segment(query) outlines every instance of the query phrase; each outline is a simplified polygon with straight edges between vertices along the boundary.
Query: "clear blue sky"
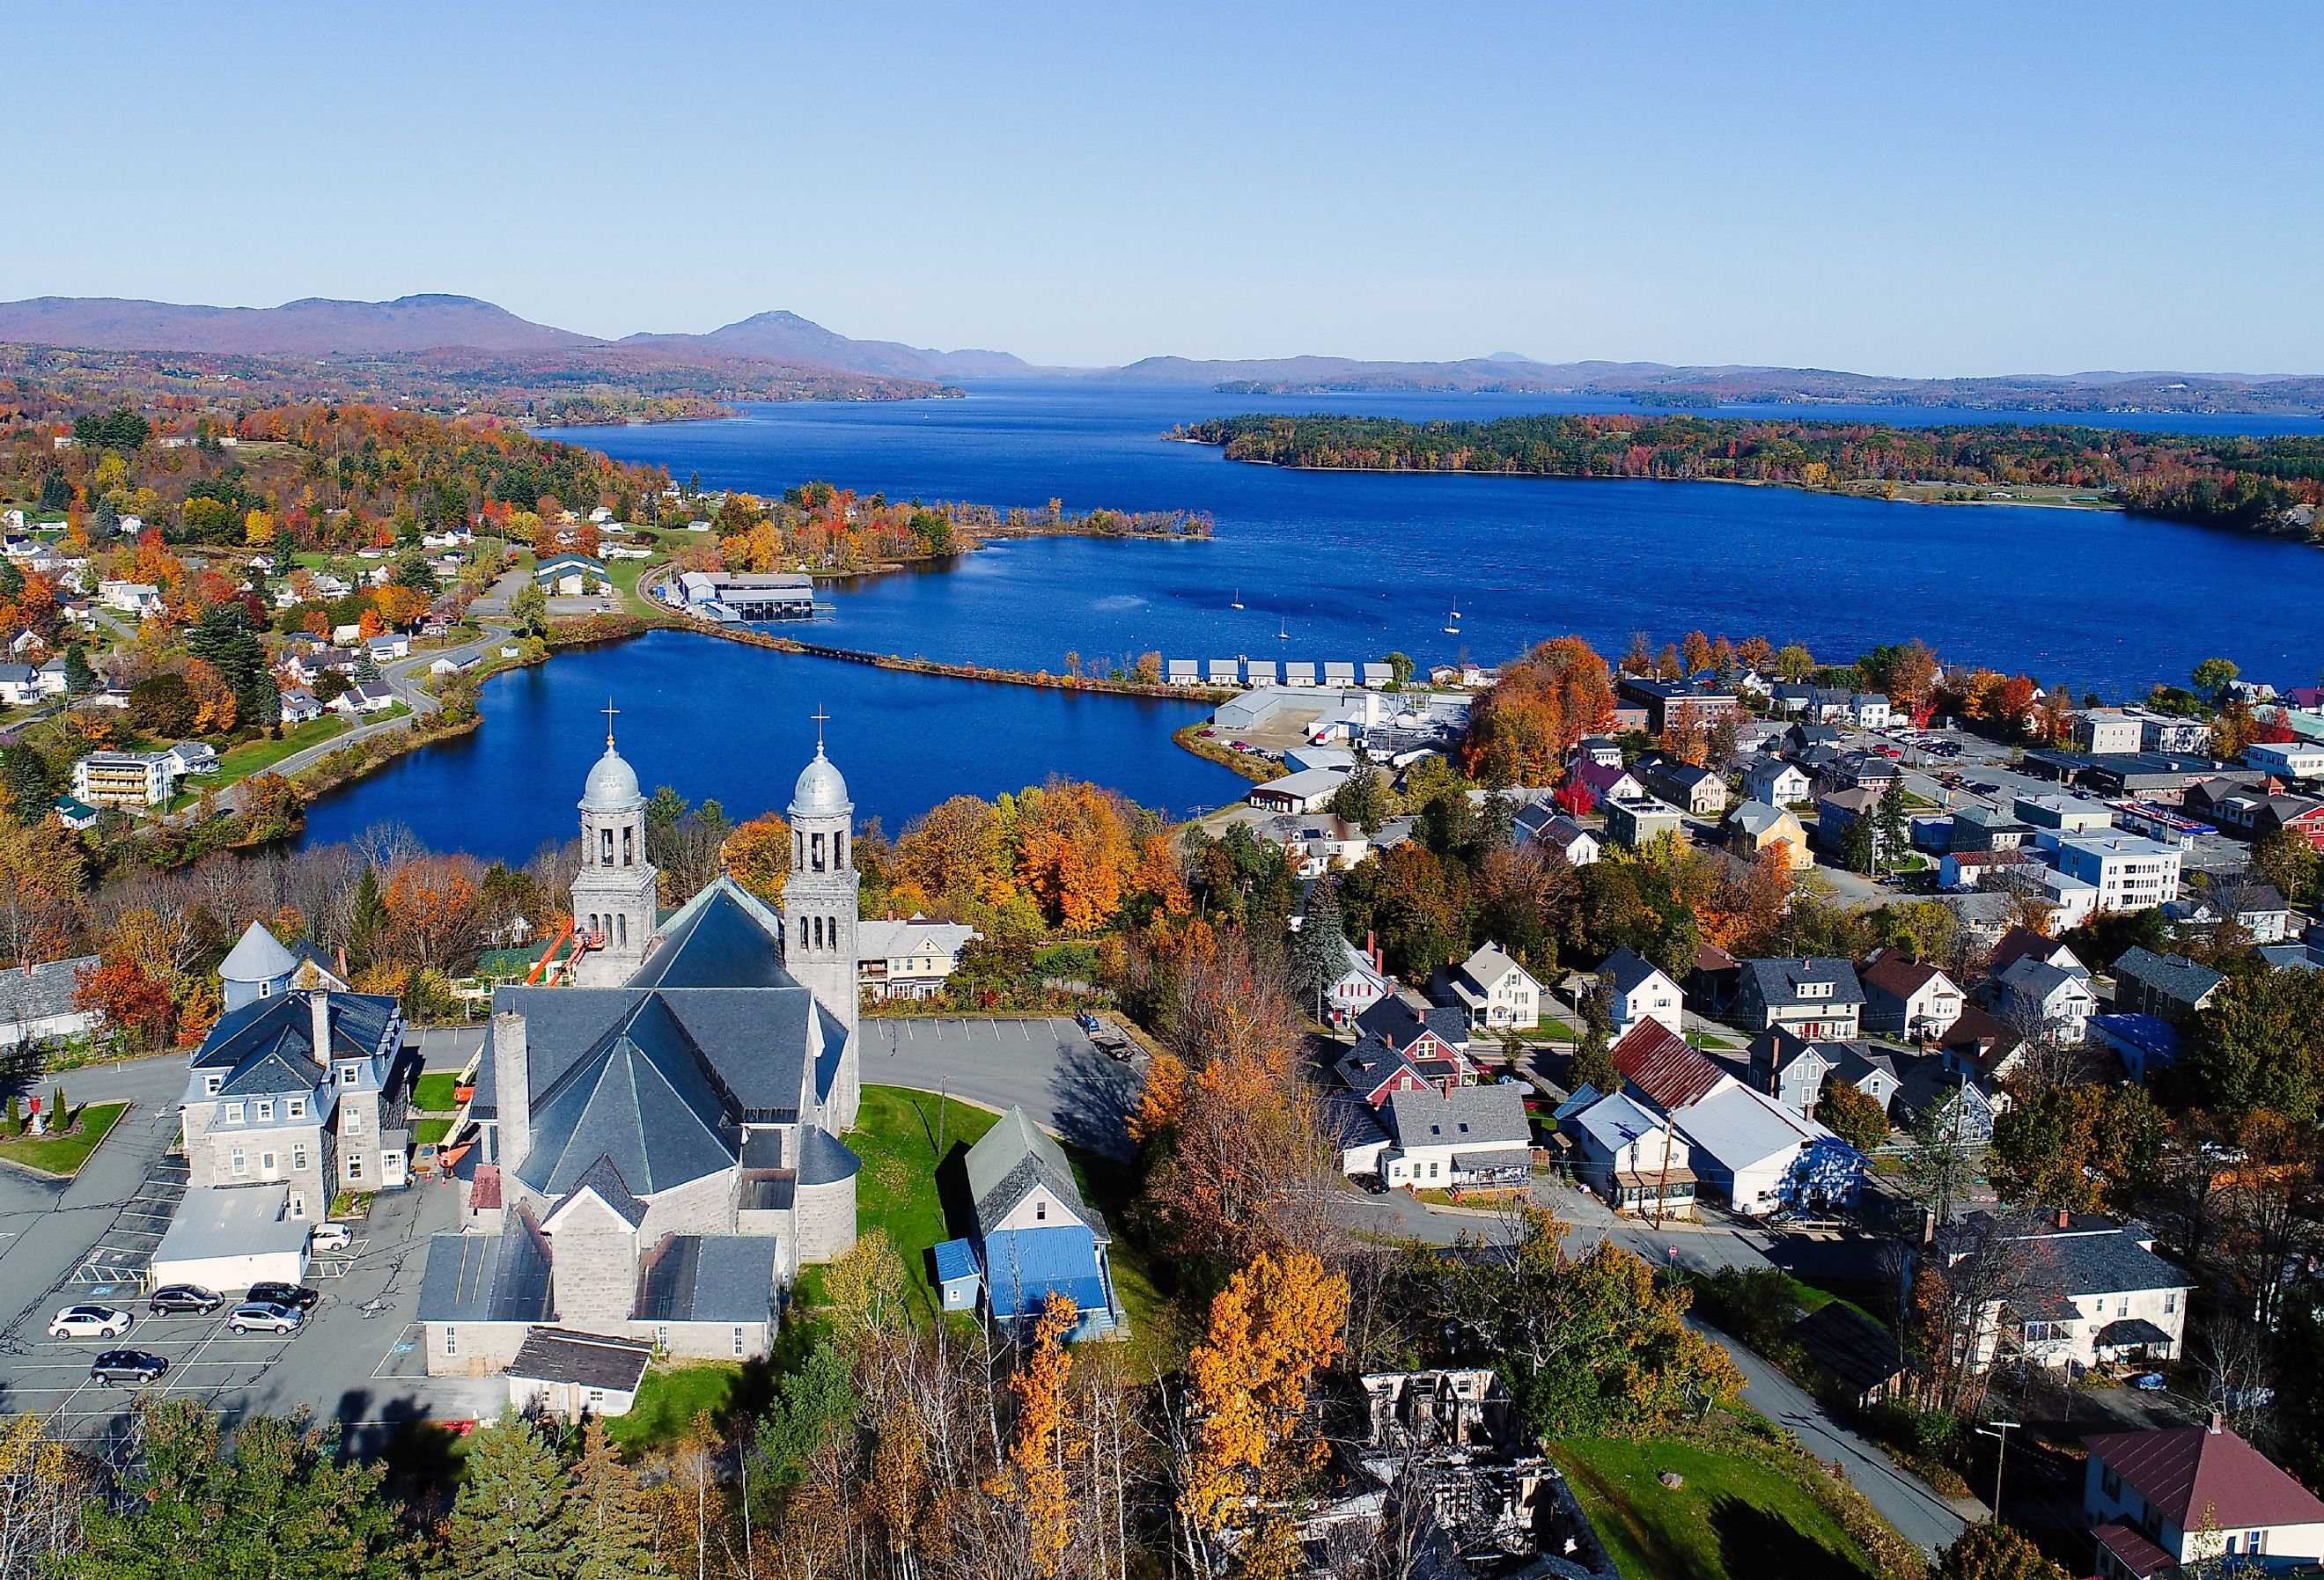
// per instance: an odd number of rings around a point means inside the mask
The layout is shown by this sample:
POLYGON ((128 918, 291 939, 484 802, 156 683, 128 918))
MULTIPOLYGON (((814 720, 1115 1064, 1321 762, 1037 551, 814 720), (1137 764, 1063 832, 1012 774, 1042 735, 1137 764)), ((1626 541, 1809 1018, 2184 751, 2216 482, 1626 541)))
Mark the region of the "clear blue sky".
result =
POLYGON ((295 297, 464 291, 591 334, 702 328, 780 306, 845 333, 1089 365, 1155 355, 1442 357, 1512 349, 1540 356, 1779 363, 1922 374, 2124 368, 2324 372, 2323 5, 2068 4, 1200 6, 778 5, 131 5, 14 6, 8 23, 0 299, 56 292, 264 306, 295 297))

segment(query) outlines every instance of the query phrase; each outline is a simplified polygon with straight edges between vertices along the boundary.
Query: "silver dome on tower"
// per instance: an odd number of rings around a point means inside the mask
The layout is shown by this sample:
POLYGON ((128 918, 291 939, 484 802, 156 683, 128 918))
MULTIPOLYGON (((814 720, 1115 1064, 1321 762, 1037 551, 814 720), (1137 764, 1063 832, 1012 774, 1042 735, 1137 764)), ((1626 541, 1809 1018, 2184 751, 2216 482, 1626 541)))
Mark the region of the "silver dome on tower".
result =
POLYGON ((852 812, 852 803, 844 778, 825 755, 819 742, 816 755, 802 771, 797 781, 789 817, 837 815, 852 812))
POLYGON ((604 711, 609 719, 604 754, 596 762, 587 776, 579 808, 586 812, 613 813, 632 811, 645 803, 636 772, 616 751, 611 722, 617 711, 610 702, 604 711))

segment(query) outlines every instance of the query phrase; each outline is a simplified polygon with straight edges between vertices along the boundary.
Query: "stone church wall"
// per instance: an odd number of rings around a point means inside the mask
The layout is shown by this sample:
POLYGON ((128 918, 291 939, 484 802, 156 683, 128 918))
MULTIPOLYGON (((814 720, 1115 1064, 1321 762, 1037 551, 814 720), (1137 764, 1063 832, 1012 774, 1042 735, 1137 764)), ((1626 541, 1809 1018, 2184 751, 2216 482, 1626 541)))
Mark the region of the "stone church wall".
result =
POLYGON ((639 1232, 639 1243, 650 1248, 669 1234, 728 1234, 737 1232, 735 1195, 739 1182, 736 1171, 729 1168, 655 1196, 647 1205, 647 1214, 639 1232))
POLYGON ((797 1189, 795 1215, 798 1261, 803 1264, 832 1261, 852 1250, 856 1243, 855 1176, 826 1185, 800 1187, 797 1189))

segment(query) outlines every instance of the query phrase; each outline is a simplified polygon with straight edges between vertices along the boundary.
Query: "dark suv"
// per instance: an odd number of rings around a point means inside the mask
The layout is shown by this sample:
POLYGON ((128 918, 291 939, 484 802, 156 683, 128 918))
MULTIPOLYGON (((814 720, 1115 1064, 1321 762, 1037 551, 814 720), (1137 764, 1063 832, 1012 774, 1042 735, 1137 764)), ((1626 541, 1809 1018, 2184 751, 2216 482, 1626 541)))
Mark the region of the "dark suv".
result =
POLYGON ((252 1302, 261 1302, 290 1307, 302 1312, 315 1305, 319 1298, 319 1291, 311 1287, 270 1281, 252 1285, 245 1298, 252 1302))
POLYGON ((167 1358, 140 1351, 124 1349, 99 1353, 90 1366, 89 1378, 108 1387, 117 1383, 144 1384, 158 1380, 170 1369, 167 1358))
POLYGON ((221 1295, 200 1286, 189 1284, 173 1284, 157 1288, 149 1298, 149 1312, 154 1316, 184 1315, 189 1314, 208 1316, 219 1308, 225 1303, 221 1295))

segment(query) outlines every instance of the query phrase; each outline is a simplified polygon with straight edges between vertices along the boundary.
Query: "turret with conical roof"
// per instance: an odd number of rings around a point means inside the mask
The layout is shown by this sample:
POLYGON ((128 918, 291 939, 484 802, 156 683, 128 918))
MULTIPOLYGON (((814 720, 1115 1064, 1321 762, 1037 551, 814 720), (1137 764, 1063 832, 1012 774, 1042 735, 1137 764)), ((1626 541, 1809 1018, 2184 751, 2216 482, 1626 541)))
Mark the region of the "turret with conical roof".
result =
POLYGON ((297 957, 258 921, 253 921, 220 966, 224 1009, 229 1012, 265 998, 275 997, 287 991, 299 964, 297 957))

